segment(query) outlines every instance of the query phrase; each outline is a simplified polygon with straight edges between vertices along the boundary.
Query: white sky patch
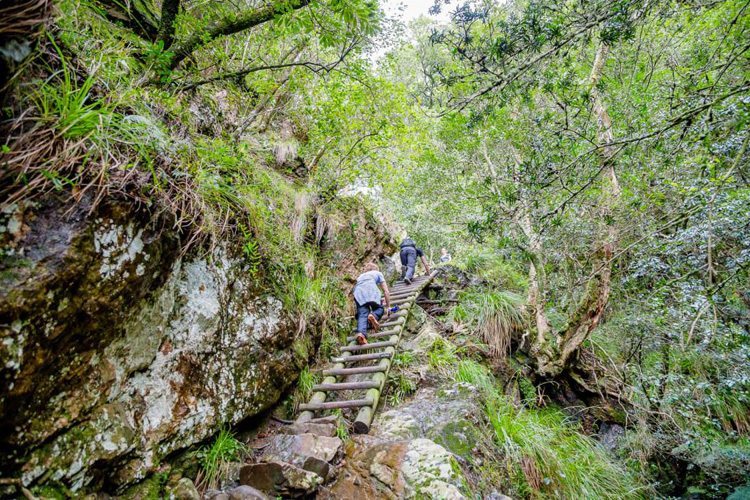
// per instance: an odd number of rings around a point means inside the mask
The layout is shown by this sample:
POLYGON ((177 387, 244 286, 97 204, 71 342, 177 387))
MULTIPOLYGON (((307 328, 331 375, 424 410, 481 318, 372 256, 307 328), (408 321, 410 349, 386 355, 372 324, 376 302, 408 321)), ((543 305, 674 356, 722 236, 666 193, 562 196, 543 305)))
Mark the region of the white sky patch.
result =
MULTIPOLYGON (((455 8, 452 1, 450 5, 443 5, 440 14, 432 16, 429 12, 430 7, 434 5, 434 0, 381 0, 380 5, 388 18, 397 19, 405 25, 422 16, 441 22, 448 22, 450 19, 450 11, 455 8)), ((389 42, 382 40, 370 53, 369 58, 371 63, 376 64, 392 47, 389 42)))
POLYGON ((439 15, 435 16, 429 14, 430 7, 434 4, 434 0, 384 0, 380 3, 388 16, 401 16, 403 21, 407 22, 417 18, 422 15, 426 16, 433 19, 446 22, 449 18, 449 13, 450 9, 455 7, 451 5, 447 6, 443 5, 442 11, 439 15))

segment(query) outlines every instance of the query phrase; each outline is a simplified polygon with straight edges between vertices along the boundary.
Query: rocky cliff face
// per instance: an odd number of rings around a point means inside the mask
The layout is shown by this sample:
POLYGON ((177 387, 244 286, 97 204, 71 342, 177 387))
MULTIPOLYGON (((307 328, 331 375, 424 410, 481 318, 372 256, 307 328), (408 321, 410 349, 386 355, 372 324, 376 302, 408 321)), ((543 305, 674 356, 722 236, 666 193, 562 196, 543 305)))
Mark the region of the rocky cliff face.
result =
MULTIPOLYGON (((290 348, 305 338, 266 282, 251 277, 242 255, 230 241, 209 251, 198 247, 187 252, 170 222, 125 202, 109 201, 92 210, 87 200, 71 206, 52 200, 33 206, 11 206, 2 214, 0 229, 3 244, 0 301, 0 461, 2 471, 20 471, 25 485, 56 481, 74 490, 101 489, 116 491, 156 470, 166 456, 211 436, 222 424, 232 425, 272 406, 292 383, 307 360, 306 350, 290 348)), ((343 275, 361 262, 394 251, 388 234, 361 210, 348 216, 363 223, 356 226, 360 245, 352 246, 328 237, 328 264, 343 275)))

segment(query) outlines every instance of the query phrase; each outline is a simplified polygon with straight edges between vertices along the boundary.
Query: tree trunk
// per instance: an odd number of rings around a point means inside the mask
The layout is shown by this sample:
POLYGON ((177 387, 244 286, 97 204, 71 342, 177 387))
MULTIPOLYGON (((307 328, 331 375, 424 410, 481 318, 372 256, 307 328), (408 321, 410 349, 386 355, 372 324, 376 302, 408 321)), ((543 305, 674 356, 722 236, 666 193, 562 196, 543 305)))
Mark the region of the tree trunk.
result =
POLYGON ((619 204, 621 192, 614 166, 614 156, 616 152, 613 146, 614 136, 610 117, 598 86, 600 82, 609 51, 608 45, 604 42, 599 43, 590 77, 591 90, 589 95, 593 112, 597 121, 597 143, 604 188, 598 202, 597 215, 600 226, 600 239, 595 244, 592 273, 584 294, 569 321, 566 329, 557 338, 557 354, 551 359, 538 359, 538 371, 540 375, 553 377, 559 375, 569 364, 573 355, 598 325, 608 302, 611 286, 612 261, 617 243, 618 233, 616 225, 612 222, 614 209, 619 204))
POLYGON ((165 51, 171 47, 174 42, 174 37, 176 28, 175 24, 180 5, 180 0, 163 0, 161 12, 161 16, 159 28, 158 39, 163 42, 163 49, 165 51))

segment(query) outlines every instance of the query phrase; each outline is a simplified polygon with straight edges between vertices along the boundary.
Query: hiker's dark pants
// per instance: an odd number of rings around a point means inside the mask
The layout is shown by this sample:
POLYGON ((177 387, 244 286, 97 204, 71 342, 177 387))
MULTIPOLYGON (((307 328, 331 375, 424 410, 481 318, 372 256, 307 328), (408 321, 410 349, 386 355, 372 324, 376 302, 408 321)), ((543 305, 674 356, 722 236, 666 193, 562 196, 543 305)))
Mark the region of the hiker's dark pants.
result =
POLYGON ((363 333, 367 338, 367 328, 368 324, 367 317, 371 313, 375 316, 378 321, 381 319, 384 313, 384 309, 382 305, 374 302, 369 302, 363 305, 357 304, 357 310, 357 333, 363 333))
POLYGON ((413 279, 415 271, 417 257, 416 248, 409 246, 401 249, 400 253, 400 257, 402 268, 401 279, 413 279))

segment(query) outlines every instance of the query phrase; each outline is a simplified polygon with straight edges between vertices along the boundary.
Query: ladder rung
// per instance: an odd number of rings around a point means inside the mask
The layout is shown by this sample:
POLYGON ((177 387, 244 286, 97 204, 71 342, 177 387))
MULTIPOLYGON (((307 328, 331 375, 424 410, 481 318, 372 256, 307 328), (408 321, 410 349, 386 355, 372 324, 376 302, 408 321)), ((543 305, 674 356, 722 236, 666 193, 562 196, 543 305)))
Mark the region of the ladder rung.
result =
POLYGON ((380 382, 368 381, 363 381, 361 382, 352 382, 321 384, 314 385, 312 389, 314 391, 330 391, 353 390, 365 389, 380 388, 380 382))
POLYGON ((352 408, 368 406, 372 406, 374 400, 370 399, 361 399, 357 400, 337 401, 320 403, 302 404, 298 407, 300 411, 311 411, 344 408, 352 408))
POLYGON ((394 319, 396 320, 389 320, 385 322, 380 324, 381 327, 391 327, 395 325, 401 324, 404 322, 400 321, 403 317, 399 318, 394 319))
POLYGON ((406 304, 411 302, 415 299, 414 298, 410 296, 410 297, 401 298, 393 300, 392 298, 391 303, 392 306, 397 305, 401 305, 406 304))
POLYGON ((376 365, 375 366, 371 366, 351 368, 327 369, 322 371, 322 376, 345 376, 359 374, 377 373, 385 371, 387 367, 376 365))
POLYGON ((390 341, 386 341, 382 342, 376 342, 363 345, 349 345, 341 347, 339 351, 346 352, 352 352, 379 348, 383 347, 387 347, 396 346, 398 342, 390 341))
POLYGON ((332 358, 331 361, 333 363, 352 363, 361 361, 365 361, 383 359, 388 359, 392 357, 392 353, 386 352, 379 352, 377 353, 373 353, 358 355, 354 355, 346 357, 336 358, 332 358))
MULTIPOLYGON (((385 330, 380 332, 368 334, 367 338, 369 339, 389 337, 393 335, 397 335, 399 330, 397 329, 391 329, 385 330)), ((347 341, 350 342, 356 339, 356 335, 347 338, 347 341)))

